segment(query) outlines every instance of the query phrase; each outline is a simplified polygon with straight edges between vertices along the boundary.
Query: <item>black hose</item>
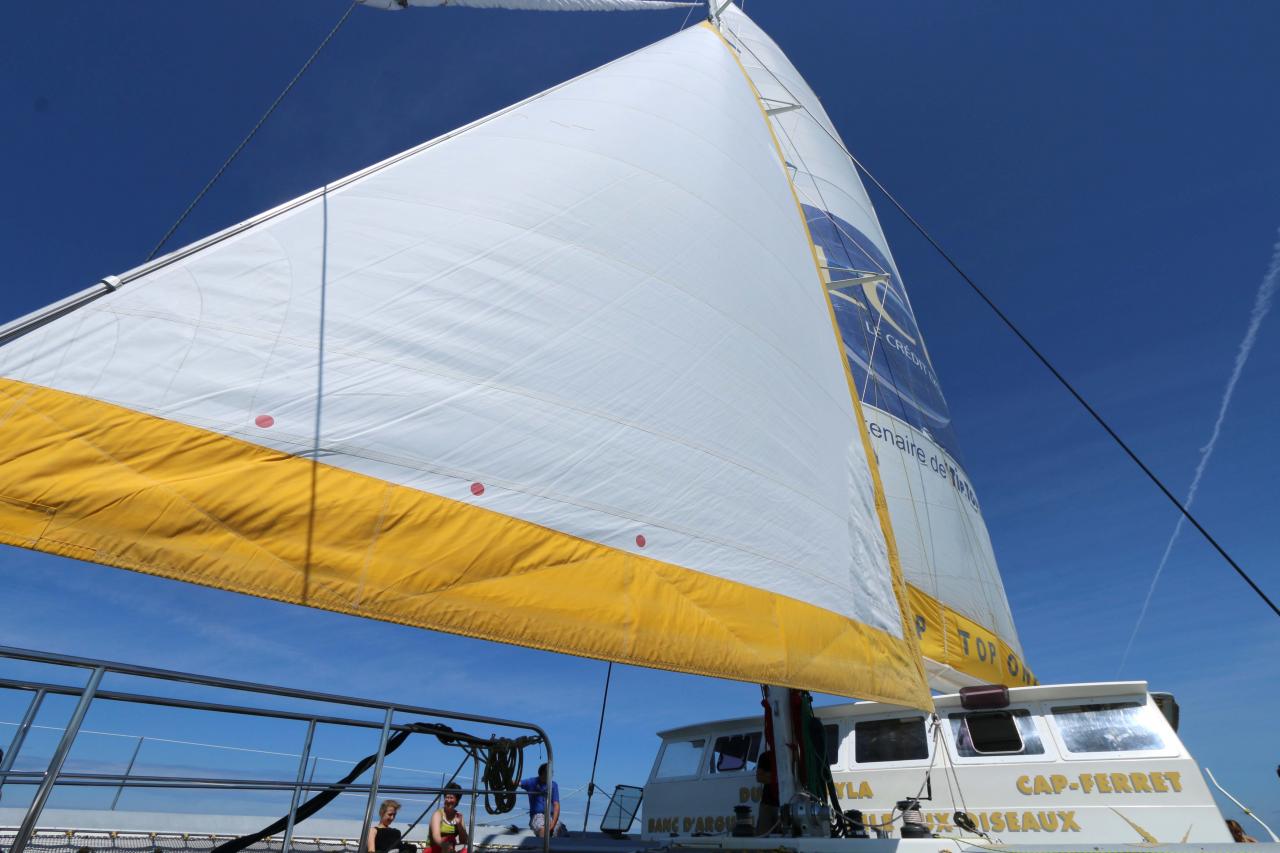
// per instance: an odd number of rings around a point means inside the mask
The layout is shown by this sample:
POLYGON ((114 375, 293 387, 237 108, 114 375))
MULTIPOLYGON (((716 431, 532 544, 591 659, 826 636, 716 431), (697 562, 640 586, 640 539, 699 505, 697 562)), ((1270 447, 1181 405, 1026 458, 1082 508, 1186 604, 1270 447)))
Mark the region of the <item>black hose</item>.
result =
MULTIPOLYGON (((295 825, 316 813, 345 791, 351 783, 375 763, 378 757, 376 752, 361 759, 348 774, 299 806, 296 812, 294 821, 295 825)), ((258 842, 284 831, 288 825, 288 815, 260 830, 228 841, 214 848, 210 853, 238 853, 258 842)), ((406 729, 398 732, 388 739, 384 755, 389 755, 401 746, 413 730, 406 729)), ((364 838, 359 842, 364 845, 364 838)))
MULTIPOLYGON (((486 808, 492 815, 511 811, 516 803, 519 778, 523 770, 523 748, 542 741, 540 737, 528 736, 514 739, 482 738, 452 729, 442 724, 412 723, 397 732, 388 739, 383 756, 389 755, 398 749, 411 734, 432 734, 443 745, 460 747, 471 757, 478 757, 486 765, 483 777, 486 787, 495 793, 486 797, 486 808)), ((341 779, 329 785, 321 792, 298 806, 294 819, 295 825, 312 816, 349 788, 351 784, 377 761, 377 752, 363 758, 341 779)), ((233 839, 215 847, 209 853, 239 853, 254 844, 284 831, 288 825, 288 814, 261 830, 233 839)), ((366 840, 358 839, 362 850, 366 840)))

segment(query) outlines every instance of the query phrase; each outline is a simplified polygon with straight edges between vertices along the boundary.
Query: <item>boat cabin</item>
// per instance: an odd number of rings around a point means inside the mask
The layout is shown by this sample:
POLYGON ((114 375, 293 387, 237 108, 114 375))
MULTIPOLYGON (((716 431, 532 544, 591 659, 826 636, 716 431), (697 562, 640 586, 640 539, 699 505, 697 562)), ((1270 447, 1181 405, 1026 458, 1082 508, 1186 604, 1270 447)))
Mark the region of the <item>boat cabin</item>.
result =
MULTIPOLYGON (((903 825, 895 804, 920 792, 922 819, 931 830, 942 835, 975 837, 955 827, 955 812, 966 811, 978 829, 1003 843, 1230 842, 1225 823, 1197 766, 1176 733, 1178 708, 1171 695, 1149 693, 1145 682, 1015 687, 986 707, 965 706, 959 694, 934 696, 938 723, 921 711, 869 701, 814 708, 825 734, 825 748, 841 810, 859 810, 863 823, 897 837, 903 825)), ((730 835, 737 805, 759 811, 762 789, 755 772, 764 739, 760 717, 697 724, 659 733, 663 740, 645 788, 643 831, 646 838, 730 835)))

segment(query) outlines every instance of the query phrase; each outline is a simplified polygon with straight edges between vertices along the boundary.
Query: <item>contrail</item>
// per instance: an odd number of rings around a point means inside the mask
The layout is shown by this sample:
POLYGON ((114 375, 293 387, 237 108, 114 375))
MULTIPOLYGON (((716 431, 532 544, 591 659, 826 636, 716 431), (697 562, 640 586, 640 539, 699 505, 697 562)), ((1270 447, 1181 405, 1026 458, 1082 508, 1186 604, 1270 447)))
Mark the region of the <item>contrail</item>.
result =
MULTIPOLYGON (((1217 416, 1209 440, 1200 450, 1200 457, 1184 505, 1188 510, 1192 505, 1202 477, 1220 435, 1227 411, 1245 364, 1255 343, 1260 326, 1271 307, 1272 298, 1280 278, 1280 240, 1273 247, 1271 263, 1257 292, 1247 331, 1239 346, 1232 372, 1224 390, 1217 416)), ((1159 580, 1185 522, 1185 516, 1180 515, 1165 548, 1117 670, 1117 676, 1123 670, 1159 580)))

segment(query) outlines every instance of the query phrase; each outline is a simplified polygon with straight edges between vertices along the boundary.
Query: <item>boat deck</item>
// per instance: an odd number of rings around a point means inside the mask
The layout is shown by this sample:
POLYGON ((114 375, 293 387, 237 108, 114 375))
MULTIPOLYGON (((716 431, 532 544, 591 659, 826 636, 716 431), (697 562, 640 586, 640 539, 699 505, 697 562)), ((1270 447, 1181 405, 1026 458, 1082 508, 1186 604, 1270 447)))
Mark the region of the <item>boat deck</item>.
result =
MULTIPOLYGON (((1027 844, 997 845, 953 839, 874 839, 862 840, 806 838, 708 838, 666 843, 630 837, 614 838, 597 832, 553 839, 552 849, 558 853, 627 853, 631 851, 662 851, 666 853, 859 853, 977 853, 994 850, 1010 853, 1107 853, 1130 850, 1134 853, 1220 853, 1234 849, 1232 843, 1169 844, 1151 845, 1130 844, 1108 845, 1104 848, 1091 844, 1027 844)), ((45 853, 74 853, 86 849, 95 853, 205 853, 233 836, 58 829, 38 831, 28 843, 28 849, 45 853)), ((476 853, 503 853, 507 851, 542 851, 542 843, 527 830, 510 827, 478 827, 476 853)), ((359 847, 353 839, 295 836, 290 847, 297 853, 358 853, 359 847)), ((246 853, 282 853, 281 839, 275 838, 249 846, 246 853)), ((13 827, 0 827, 0 851, 7 850, 15 835, 13 827)), ((1249 853, 1280 853, 1280 844, 1266 843, 1252 846, 1249 853)))

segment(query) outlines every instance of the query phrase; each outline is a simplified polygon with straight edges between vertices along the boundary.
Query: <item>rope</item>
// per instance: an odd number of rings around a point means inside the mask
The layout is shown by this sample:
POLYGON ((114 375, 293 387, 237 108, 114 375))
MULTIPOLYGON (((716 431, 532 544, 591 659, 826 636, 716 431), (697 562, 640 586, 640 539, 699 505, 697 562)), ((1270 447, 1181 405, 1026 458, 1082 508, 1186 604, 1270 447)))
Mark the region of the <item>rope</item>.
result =
POLYGON ((977 825, 969 811, 960 782, 958 768, 944 749, 943 764, 944 776, 946 780, 954 814, 953 818, 958 828, 963 831, 967 831, 980 836, 989 842, 993 841, 990 834, 980 829, 977 825), (955 809, 955 795, 959 794, 961 809, 955 809), (964 815, 963 822, 959 816, 964 815), (954 788, 951 786, 954 779, 954 788))
MULTIPOLYGON (((849 826, 860 826, 865 829, 873 829, 879 831, 891 830, 893 825, 905 817, 905 813, 901 813, 896 806, 890 811, 890 818, 887 822, 877 823, 867 821, 857 822, 845 816, 838 806, 838 798, 832 781, 828 790, 836 807, 833 811, 834 820, 844 832, 849 826)), ((946 753, 945 746, 941 740, 941 721, 935 713, 931 722, 933 746, 929 764, 926 768, 922 782, 913 800, 919 800, 928 786, 931 773, 939 755, 946 753)), ((944 757, 944 775, 946 761, 944 757)), ((851 837, 845 833, 844 837, 851 837)))
POLYGON ((513 811, 517 801, 516 790, 523 774, 524 761, 522 740, 497 739, 487 748, 488 756, 484 757, 485 749, 480 750, 485 767, 482 778, 487 791, 485 804, 487 813, 496 815, 513 811))
POLYGON ((1072 384, 958 264, 911 213, 887 189, 848 148, 809 111, 751 49, 744 39, 739 38, 740 45, 788 94, 826 135, 833 141, 851 162, 893 205, 1039 361, 1141 470, 1147 477, 1278 617, 1280 609, 1195 517, 1072 384))
POLYGON ((443 745, 461 747, 468 756, 477 759, 484 767, 481 777, 487 792, 485 805, 487 813, 496 815, 507 813, 514 809, 518 796, 517 790, 524 768, 523 748, 535 744, 541 747, 542 739, 533 735, 513 739, 492 737, 487 739, 455 731, 443 725, 426 726, 416 723, 416 730, 434 734, 443 745))
POLYGON ((342 16, 258 121, 204 187, 191 202, 148 255, 145 260, 149 262, 155 258, 165 244, 250 141, 343 25, 360 1, 354 0, 342 16))

